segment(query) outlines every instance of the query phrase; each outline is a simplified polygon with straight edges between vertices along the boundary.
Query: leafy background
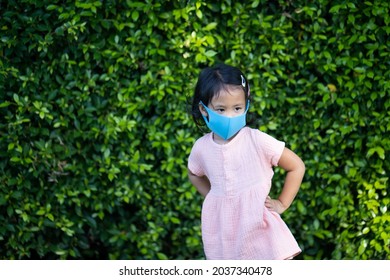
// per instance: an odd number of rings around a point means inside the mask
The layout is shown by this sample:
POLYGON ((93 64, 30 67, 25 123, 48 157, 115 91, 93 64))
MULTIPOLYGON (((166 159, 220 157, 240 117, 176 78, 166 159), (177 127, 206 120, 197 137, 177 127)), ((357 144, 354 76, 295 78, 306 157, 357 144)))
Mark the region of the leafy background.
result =
MULTIPOLYGON (((200 210, 202 199, 188 181, 186 170, 187 158, 194 142, 203 133, 195 127, 187 110, 199 70, 217 62, 225 62, 241 68, 248 75, 253 100, 250 113, 257 121, 256 127, 287 143, 305 161, 307 172, 296 200, 284 217, 303 250, 300 259, 390 259, 389 171, 390 83, 389 37, 390 29, 389 3, 385 1, 213 1, 142 1, 16 1, 0 1, 0 256, 4 259, 204 259, 200 231, 200 210)), ((273 192, 277 194, 283 184, 284 173, 276 169, 273 192)))

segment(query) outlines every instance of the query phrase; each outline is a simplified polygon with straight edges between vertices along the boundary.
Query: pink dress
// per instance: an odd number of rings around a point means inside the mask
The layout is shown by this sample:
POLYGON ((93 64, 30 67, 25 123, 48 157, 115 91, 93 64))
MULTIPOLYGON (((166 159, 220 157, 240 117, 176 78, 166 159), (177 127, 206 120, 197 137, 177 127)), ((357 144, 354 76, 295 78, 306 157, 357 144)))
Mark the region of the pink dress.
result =
POLYGON ((221 260, 226 259, 262 259, 266 260, 290 258, 300 253, 301 251, 295 239, 287 226, 278 214, 267 209, 264 204, 266 198, 270 191, 273 174, 273 166, 276 166, 286 144, 258 130, 244 127, 231 141, 223 145, 218 144, 213 141, 213 134, 209 133, 197 140, 191 151, 188 162, 188 169, 197 176, 207 176, 211 184, 211 189, 204 200, 202 208, 202 236, 205 254, 207 259, 221 260))

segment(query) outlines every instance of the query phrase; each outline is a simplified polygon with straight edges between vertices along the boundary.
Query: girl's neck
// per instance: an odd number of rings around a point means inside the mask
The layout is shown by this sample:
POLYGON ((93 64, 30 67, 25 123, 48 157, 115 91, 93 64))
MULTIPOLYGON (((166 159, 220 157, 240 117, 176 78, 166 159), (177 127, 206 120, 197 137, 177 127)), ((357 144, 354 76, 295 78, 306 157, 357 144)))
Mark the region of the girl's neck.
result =
POLYGON ((235 138, 238 133, 232 137, 227 140, 224 139, 217 135, 218 134, 212 133, 213 141, 218 144, 223 145, 228 143, 233 139, 235 138))

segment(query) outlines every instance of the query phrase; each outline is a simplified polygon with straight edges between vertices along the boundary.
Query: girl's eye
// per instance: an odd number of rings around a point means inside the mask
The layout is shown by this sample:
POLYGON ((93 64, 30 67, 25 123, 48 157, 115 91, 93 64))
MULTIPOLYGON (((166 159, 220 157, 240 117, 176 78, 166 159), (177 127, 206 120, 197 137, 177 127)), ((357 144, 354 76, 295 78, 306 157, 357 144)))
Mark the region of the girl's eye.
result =
POLYGON ((241 111, 242 109, 242 107, 236 107, 235 110, 237 111, 241 111))
POLYGON ((222 109, 217 109, 217 111, 222 113, 223 112, 226 110, 222 109))

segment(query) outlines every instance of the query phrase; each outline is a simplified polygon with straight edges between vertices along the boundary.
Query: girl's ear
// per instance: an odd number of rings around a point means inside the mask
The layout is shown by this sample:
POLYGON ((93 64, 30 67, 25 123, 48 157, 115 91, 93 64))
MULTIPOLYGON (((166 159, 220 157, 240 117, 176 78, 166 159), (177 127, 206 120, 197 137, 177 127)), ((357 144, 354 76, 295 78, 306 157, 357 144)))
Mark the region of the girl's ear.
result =
POLYGON ((201 113, 204 117, 208 117, 207 111, 206 110, 202 104, 199 104, 199 109, 201 113))

